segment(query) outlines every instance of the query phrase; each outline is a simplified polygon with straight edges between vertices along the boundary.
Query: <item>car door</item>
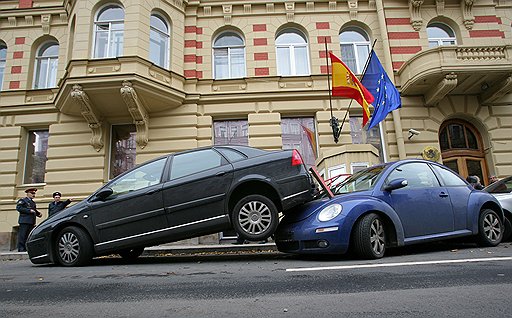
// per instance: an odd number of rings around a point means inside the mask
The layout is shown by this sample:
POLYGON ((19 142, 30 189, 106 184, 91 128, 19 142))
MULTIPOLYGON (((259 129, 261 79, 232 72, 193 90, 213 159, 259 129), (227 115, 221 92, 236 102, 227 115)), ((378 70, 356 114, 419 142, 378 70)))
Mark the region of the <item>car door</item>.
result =
POLYGON ((440 183, 431 169, 426 163, 418 162, 406 163, 395 168, 388 176, 386 182, 399 178, 404 178, 409 182, 406 187, 391 191, 389 198, 389 202, 398 215, 402 223, 404 229, 405 239, 410 238, 454 231, 454 218, 450 199, 446 188, 440 186, 440 183))
POLYGON ((163 207, 162 186, 161 179, 167 158, 161 158, 138 167, 124 174, 107 184, 103 189, 110 188, 113 193, 103 200, 91 200, 89 214, 100 242, 96 245, 99 250, 114 247, 121 247, 127 244, 140 243, 155 236, 160 235, 158 231, 167 227, 167 222, 163 207))
POLYGON ((167 182, 163 186, 164 205, 169 226, 176 233, 180 233, 191 238, 190 232, 199 231, 207 231, 214 228, 223 229, 229 225, 229 218, 225 209, 227 196, 233 177, 233 167, 226 159, 213 149, 203 149, 175 155, 172 159, 167 182))

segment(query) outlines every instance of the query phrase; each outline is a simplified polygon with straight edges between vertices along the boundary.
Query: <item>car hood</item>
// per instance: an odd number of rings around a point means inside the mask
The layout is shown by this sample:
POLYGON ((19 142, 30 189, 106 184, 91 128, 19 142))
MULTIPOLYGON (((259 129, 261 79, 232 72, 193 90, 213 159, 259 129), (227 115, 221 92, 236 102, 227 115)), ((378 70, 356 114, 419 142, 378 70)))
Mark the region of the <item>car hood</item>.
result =
POLYGON ((34 231, 35 232, 40 232, 35 230, 39 228, 40 229, 48 227, 52 227, 55 223, 57 223, 61 220, 73 216, 79 212, 83 210, 83 208, 87 206, 87 201, 83 200, 53 215, 38 225, 34 231))
POLYGON ((335 195, 334 198, 330 199, 327 197, 320 198, 298 206, 286 212, 285 216, 281 222, 286 223, 292 223, 297 222, 303 220, 320 211, 325 207, 331 204, 336 203, 342 204, 349 201, 356 200, 367 200, 371 198, 372 191, 363 191, 357 192, 335 195))

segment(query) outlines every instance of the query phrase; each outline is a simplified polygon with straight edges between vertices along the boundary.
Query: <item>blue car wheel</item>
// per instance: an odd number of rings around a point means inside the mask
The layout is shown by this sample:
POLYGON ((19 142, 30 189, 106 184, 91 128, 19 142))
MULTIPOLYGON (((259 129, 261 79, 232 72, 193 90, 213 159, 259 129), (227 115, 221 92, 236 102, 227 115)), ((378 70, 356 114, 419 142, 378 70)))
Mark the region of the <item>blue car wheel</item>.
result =
POLYGON ((353 231, 353 237, 352 235, 354 252, 360 257, 366 259, 377 259, 383 257, 386 249, 386 235, 382 219, 376 213, 371 213, 362 217, 356 224, 353 231))

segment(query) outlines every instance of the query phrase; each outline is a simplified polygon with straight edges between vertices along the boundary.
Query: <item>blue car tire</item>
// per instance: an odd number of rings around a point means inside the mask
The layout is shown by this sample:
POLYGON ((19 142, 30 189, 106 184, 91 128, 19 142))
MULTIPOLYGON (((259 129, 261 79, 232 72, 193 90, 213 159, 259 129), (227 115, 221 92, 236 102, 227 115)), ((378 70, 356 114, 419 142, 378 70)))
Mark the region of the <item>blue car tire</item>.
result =
POLYGON ((353 242, 353 249, 357 256, 366 259, 377 259, 383 257, 386 249, 386 235, 383 221, 376 213, 369 213, 371 214, 364 215, 356 224, 353 230, 352 236, 353 242))
POLYGON ((56 260, 63 266, 80 266, 85 265, 93 258, 93 249, 92 242, 88 234, 82 229, 78 227, 71 226, 65 228, 58 234, 55 246, 56 260))
POLYGON ((501 220, 496 212, 490 209, 483 209, 480 214, 478 226, 479 226, 479 232, 477 236, 478 241, 479 245, 489 247, 497 246, 501 241, 503 237, 504 232, 504 228, 503 224, 501 220))

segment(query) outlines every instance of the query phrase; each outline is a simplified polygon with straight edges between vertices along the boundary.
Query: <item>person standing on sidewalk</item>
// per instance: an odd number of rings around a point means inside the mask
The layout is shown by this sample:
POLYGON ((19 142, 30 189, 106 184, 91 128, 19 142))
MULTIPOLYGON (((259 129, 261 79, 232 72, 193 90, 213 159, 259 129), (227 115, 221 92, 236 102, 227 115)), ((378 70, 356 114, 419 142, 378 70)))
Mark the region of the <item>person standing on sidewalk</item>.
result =
POLYGON ((53 196, 54 201, 50 203, 48 208, 49 214, 48 212, 48 217, 50 217, 58 212, 62 211, 64 208, 72 202, 72 199, 68 199, 65 201, 61 201, 61 193, 59 192, 55 192, 54 191, 53 196))
POLYGON ((26 241, 30 232, 35 226, 36 221, 36 217, 42 217, 42 213, 37 210, 36 204, 33 200, 37 192, 37 188, 29 188, 25 190, 26 196, 25 198, 20 199, 17 201, 16 210, 20 213, 18 221, 19 225, 18 234, 18 242, 17 244, 18 252, 26 252, 26 241))

